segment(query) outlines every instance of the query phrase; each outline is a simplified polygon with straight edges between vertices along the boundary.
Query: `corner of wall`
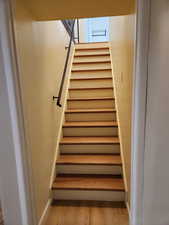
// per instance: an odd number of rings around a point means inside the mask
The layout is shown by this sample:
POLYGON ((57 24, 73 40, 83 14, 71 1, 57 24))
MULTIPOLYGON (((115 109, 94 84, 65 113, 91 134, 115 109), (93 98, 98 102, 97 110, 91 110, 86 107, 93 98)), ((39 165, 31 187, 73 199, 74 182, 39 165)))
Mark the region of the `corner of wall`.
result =
POLYGON ((123 177, 124 176, 125 191, 127 194, 128 190, 127 181, 126 171, 124 158, 124 154, 123 143, 121 129, 121 122, 119 118, 119 105, 117 103, 117 89, 115 83, 116 83, 114 73, 114 67, 112 55, 112 47, 110 42, 110 54, 111 62, 112 72, 113 84, 115 99, 115 106, 117 113, 118 130, 120 142, 120 152, 122 159, 123 177))
POLYGON ((62 135, 62 126, 64 122, 65 117, 64 116, 65 111, 67 106, 68 90, 68 89, 70 82, 71 71, 72 67, 73 60, 75 48, 73 45, 73 47, 70 60, 69 65, 68 71, 67 75, 68 73, 68 78, 67 78, 64 90, 65 93, 63 97, 63 103, 60 122, 59 127, 56 139, 57 139, 55 151, 55 155, 54 157, 52 169, 50 181, 50 190, 51 188, 57 171, 55 169, 56 159, 58 158, 59 152, 59 143, 61 139, 62 135))

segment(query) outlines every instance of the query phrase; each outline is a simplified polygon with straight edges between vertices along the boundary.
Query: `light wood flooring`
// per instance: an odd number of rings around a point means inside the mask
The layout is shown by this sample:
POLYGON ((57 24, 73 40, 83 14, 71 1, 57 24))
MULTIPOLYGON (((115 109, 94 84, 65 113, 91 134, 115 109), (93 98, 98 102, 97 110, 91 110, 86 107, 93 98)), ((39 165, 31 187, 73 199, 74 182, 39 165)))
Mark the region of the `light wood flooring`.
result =
POLYGON ((129 225, 127 209, 125 208, 117 208, 105 207, 85 206, 69 206, 59 205, 57 206, 52 206, 51 209, 46 225, 129 225))

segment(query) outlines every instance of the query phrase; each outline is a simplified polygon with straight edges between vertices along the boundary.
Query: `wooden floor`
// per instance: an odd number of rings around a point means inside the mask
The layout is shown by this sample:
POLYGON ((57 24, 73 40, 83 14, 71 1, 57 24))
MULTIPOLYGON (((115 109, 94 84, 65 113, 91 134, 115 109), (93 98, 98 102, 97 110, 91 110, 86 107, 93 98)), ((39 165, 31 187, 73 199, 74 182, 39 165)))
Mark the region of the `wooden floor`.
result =
POLYGON ((125 208, 116 208, 104 207, 84 206, 65 206, 59 205, 61 206, 52 206, 51 209, 48 220, 46 224, 47 225, 129 225, 127 209, 125 208))

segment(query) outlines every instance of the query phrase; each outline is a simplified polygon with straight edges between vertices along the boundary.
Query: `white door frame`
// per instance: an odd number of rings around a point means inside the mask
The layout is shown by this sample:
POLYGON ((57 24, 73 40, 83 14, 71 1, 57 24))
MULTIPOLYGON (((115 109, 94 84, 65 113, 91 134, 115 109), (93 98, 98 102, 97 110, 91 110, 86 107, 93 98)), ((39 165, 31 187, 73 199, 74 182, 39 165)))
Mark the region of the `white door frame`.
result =
POLYGON ((5 225, 37 225, 33 205, 34 201, 33 200, 30 182, 30 171, 28 168, 29 161, 26 152, 26 143, 21 100, 21 94, 18 79, 17 61, 16 60, 13 27, 12 13, 9 0, 0 0, 0 198, 3 210, 3 216, 5 221, 5 225))
MULTIPOLYGON (((32 188, 30 184, 30 171, 28 167, 29 161, 28 155, 26 149, 26 141, 21 100, 21 93, 18 80, 18 76, 17 63, 15 55, 15 47, 12 26, 12 19, 9 0, 0 0, 0 144, 1 148, 0 153, 0 184, 1 194, 0 198, 2 202, 3 211, 6 225, 37 225, 35 208, 33 205, 34 201, 32 188)), ((144 178, 144 156, 145 134, 147 94, 148 61, 149 31, 149 21, 150 17, 149 8, 149 4, 150 0, 137 0, 137 27, 135 67, 135 73, 133 85, 134 89, 133 96, 132 151, 132 172, 131 185, 132 189, 131 198, 131 225, 143 225, 142 223, 144 214, 143 209, 143 198, 144 192, 143 188, 144 178)))
POLYGON ((144 211, 143 205, 144 193, 144 168, 145 168, 144 164, 145 142, 146 125, 147 109, 147 99, 148 77, 148 66, 149 44, 150 22, 150 4, 151 0, 137 0, 137 12, 136 35, 136 39, 135 66, 135 70, 133 82, 133 87, 134 87, 133 91, 132 124, 132 158, 131 181, 131 225, 143 225, 144 211))

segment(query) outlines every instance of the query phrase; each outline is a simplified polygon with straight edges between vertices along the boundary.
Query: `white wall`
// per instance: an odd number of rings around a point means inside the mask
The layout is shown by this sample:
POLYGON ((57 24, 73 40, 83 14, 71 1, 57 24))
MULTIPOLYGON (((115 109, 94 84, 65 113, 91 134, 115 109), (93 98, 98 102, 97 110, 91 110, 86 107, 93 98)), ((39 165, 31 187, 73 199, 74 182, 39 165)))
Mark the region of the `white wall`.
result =
POLYGON ((6 225, 14 225, 18 224, 23 225, 33 224, 33 219, 29 213, 30 211, 27 207, 30 202, 29 190, 30 190, 27 184, 27 178, 23 175, 26 170, 26 165, 24 164, 24 160, 23 143, 24 145, 23 125, 21 121, 22 115, 21 109, 16 107, 21 104, 20 103, 19 86, 17 82, 16 72, 16 68, 14 64, 13 51, 14 47, 10 41, 12 37, 11 28, 11 20, 8 2, 4 0, 0 0, 0 106, 1 104, 0 111, 0 197, 2 205, 3 211, 3 215, 6 225))
POLYGON ((146 135, 144 174, 144 201, 143 210, 144 220, 143 225, 169 225, 169 28, 169 0, 151 0, 151 16, 150 35, 149 58, 148 69, 147 112, 146 135))

